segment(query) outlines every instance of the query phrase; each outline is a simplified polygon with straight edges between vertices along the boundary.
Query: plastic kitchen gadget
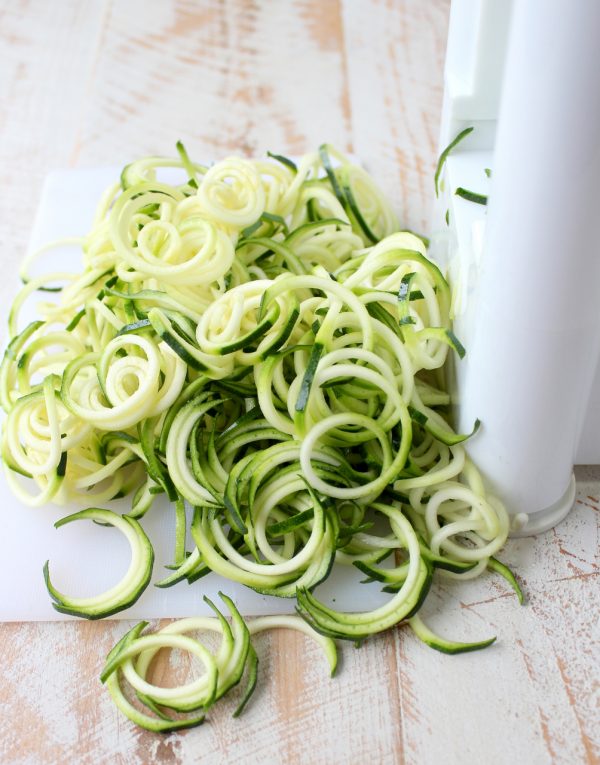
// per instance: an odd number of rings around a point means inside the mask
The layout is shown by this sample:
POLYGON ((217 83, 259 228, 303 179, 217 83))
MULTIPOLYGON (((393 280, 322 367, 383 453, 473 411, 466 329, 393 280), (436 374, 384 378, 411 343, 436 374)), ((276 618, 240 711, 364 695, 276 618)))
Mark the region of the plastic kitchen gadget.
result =
POLYGON ((442 149, 467 127, 474 128, 447 157, 439 203, 439 221, 442 228, 447 211, 448 234, 438 238, 438 251, 446 258, 454 294, 454 326, 468 353, 456 369, 457 427, 464 430, 479 416, 483 426, 469 446, 473 458, 513 516, 513 534, 539 533, 555 525, 569 512, 574 500, 573 464, 600 464, 600 237, 597 218, 600 165, 600 58, 597 39, 600 32, 600 3, 590 0, 453 0, 446 63, 441 142, 442 149), (487 206, 455 194, 458 188, 488 196, 487 206))

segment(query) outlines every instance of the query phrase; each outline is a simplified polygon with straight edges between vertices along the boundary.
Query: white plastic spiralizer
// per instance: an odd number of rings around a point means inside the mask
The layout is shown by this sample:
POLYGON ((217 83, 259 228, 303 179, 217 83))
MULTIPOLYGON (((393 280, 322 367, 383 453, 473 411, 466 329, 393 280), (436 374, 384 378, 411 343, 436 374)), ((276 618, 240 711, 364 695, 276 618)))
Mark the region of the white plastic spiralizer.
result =
POLYGON ((600 17, 598 0, 453 0, 445 72, 445 91, 440 148, 445 148, 465 127, 474 127, 447 158, 439 201, 439 224, 447 232, 435 238, 435 252, 447 261, 454 292, 455 332, 467 348, 467 355, 457 366, 457 427, 468 433, 477 417, 482 421, 481 430, 470 443, 470 453, 513 516, 513 534, 522 535, 544 531, 559 522, 572 507, 575 489, 573 463, 600 464, 600 17), (455 192, 487 196, 476 203, 455 192))

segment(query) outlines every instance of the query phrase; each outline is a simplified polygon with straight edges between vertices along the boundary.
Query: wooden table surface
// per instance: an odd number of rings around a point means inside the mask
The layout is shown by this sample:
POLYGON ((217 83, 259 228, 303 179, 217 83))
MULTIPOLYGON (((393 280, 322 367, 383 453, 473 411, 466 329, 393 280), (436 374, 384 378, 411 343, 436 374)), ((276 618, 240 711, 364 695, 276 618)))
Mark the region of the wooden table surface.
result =
MULTIPOLYGON (((537 538, 510 541, 502 557, 518 570, 529 600, 521 609, 502 581, 492 578, 459 586, 441 582, 427 605, 428 618, 453 638, 472 640, 498 634, 497 644, 483 652, 450 658, 426 648, 402 627, 372 640, 358 650, 345 644, 339 677, 330 681, 319 651, 294 634, 282 632, 260 638, 260 690, 240 720, 230 718, 231 706, 216 707, 202 728, 165 737, 138 730, 114 709, 97 676, 106 652, 129 624, 125 622, 0 624, 1 763, 209 763, 213 765, 436 763, 523 764, 600 762, 600 735, 598 538, 600 471, 578 468, 578 500, 570 516, 558 528, 537 538)), ((442 76, 449 3, 445 0, 4 0, 0 1, 0 257, 4 273, 12 276, 23 253, 45 173, 54 167, 117 164, 147 153, 172 153, 179 138, 197 158, 219 158, 233 152, 257 156, 269 149, 297 155, 327 140, 358 154, 393 200, 406 227, 428 231, 442 94, 442 76)), ((10 278, 0 283, 0 299, 8 301, 10 278)))

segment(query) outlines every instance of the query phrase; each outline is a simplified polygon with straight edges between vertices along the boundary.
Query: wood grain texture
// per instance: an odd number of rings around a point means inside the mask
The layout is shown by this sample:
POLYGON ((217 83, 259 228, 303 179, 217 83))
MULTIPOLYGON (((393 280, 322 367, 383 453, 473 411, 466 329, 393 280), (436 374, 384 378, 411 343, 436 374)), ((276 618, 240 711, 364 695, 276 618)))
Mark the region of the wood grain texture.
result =
POLYGON ((75 155, 79 163, 94 164, 125 160, 132 155, 169 152, 180 137, 191 153, 210 158, 220 157, 232 152, 255 156, 268 150, 301 153, 326 139, 346 148, 352 143, 341 16, 337 1, 304 0, 300 2, 206 1, 151 2, 137 0, 112 4, 108 17, 104 44, 100 49, 93 79, 93 98, 87 98, 75 155))
MULTIPOLYGON (((40 197, 42 180, 50 169, 68 166, 81 117, 82 107, 89 94, 89 80, 98 51, 106 3, 102 0, 95 0, 85 5, 75 0, 56 3, 48 3, 38 2, 1 2, 0 7, 0 128, 2 203, 0 219, 0 241, 3 253, 2 264, 5 276, 16 276, 18 263, 26 246, 32 221, 40 197)), ((0 281, 0 299, 7 302, 16 287, 10 278, 0 281)))
POLYGON ((354 150, 376 178, 399 212, 402 225, 418 231, 429 230, 433 184, 443 92, 443 70, 447 31, 449 4, 446 0, 408 0, 402 3, 395 0, 373 0, 366 2, 350 1, 344 3, 343 13, 354 150))
MULTIPOLYGON (((230 718, 234 699, 215 709, 203 728, 162 738, 136 729, 114 709, 97 678, 104 655, 130 624, 123 622, 0 625, 0 701, 4 722, 0 736, 0 762, 7 765, 201 763, 232 765, 453 764, 532 765, 600 763, 599 606, 598 572, 600 471, 578 472, 578 499, 573 513, 555 530, 535 539, 511 540, 502 557, 519 572, 529 597, 522 609, 503 581, 493 577, 459 585, 440 579, 425 615, 432 625, 460 640, 498 635, 497 645, 485 652, 450 658, 423 647, 404 627, 377 638, 357 650, 346 644, 338 677, 329 681, 325 660, 313 644, 284 631, 258 637, 261 685, 251 705, 239 721, 230 718)), ((448 13, 448 0, 266 0, 168 0, 2 1, 0 5, 0 175, 4 203, 0 209, 3 279, 0 298, 8 299, 45 173, 54 166, 112 164, 141 154, 170 152, 176 139, 184 139, 193 154, 207 159, 233 152, 250 155, 269 149, 299 153, 327 139, 360 155, 396 205, 406 226, 428 230, 442 90, 442 72, 448 13)))

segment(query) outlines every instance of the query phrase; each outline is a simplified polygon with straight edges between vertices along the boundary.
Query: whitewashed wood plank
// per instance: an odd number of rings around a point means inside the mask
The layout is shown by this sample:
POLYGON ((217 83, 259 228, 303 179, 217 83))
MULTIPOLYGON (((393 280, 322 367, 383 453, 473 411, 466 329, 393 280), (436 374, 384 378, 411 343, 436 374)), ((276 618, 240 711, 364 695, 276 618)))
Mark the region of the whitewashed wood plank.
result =
POLYGON ((229 697, 217 705, 201 728, 164 737, 138 730, 116 710, 98 679, 105 654, 130 624, 107 622, 102 623, 0 625, 0 644, 10 659, 0 666, 0 687, 3 701, 18 713, 0 737, 0 760, 4 763, 126 762, 131 763, 171 762, 234 765, 262 765, 268 763, 287 765, 361 762, 368 753, 379 763, 399 763, 400 742, 393 644, 390 636, 380 636, 358 650, 346 644, 338 677, 330 680, 327 663, 319 648, 303 637, 284 631, 259 636, 254 640, 261 660, 258 691, 243 715, 235 721, 231 716, 236 700, 229 697), (40 733, 30 740, 27 733, 33 725, 40 733))
MULTIPOLYGON (((211 716, 211 722, 203 729, 181 736, 177 745, 178 755, 183 763, 209 762, 224 765, 262 765, 268 763, 287 765, 345 763, 364 762, 367 755, 373 757, 373 762, 389 764, 399 762, 395 754, 398 750, 398 730, 394 723, 396 711, 393 695, 393 686, 387 689, 386 680, 390 673, 389 662, 394 659, 386 638, 380 638, 356 652, 349 644, 344 652, 344 665, 338 677, 329 680, 327 666, 321 653, 302 637, 281 632, 259 638, 256 644, 261 658, 259 691, 242 717, 234 721, 228 716, 233 703, 228 702, 211 716)), ((140 754, 141 761, 152 752, 153 740, 145 739, 146 748, 140 754)))
POLYGON ((579 482, 578 501, 570 516, 555 530, 535 538, 510 540, 501 557, 517 571, 527 595, 527 604, 521 608, 501 577, 489 577, 469 583, 438 583, 423 610, 423 618, 449 638, 475 640, 497 635, 497 644, 483 652, 451 657, 429 651, 407 632, 398 632, 398 662, 407 762, 426 765, 444 761, 468 763, 492 762, 496 765, 525 762, 535 764, 597 763, 600 756, 600 732, 598 721, 600 685, 598 615, 600 608, 598 528, 600 519, 597 505, 599 483, 579 482), (577 555, 577 570, 571 570, 571 555, 577 555))
MULTIPOLYGON (((68 165, 77 133, 82 104, 86 100, 88 86, 101 38, 106 8, 106 0, 92 0, 84 4, 74 0, 65 0, 56 3, 43 0, 32 0, 28 2, 1 2, 0 7, 0 143, 2 159, 0 163, 0 184, 3 190, 3 203, 0 209, 0 237, 3 247, 2 267, 14 274, 25 247, 41 190, 41 183, 49 169, 68 165)), ((2 299, 9 296, 0 292, 2 299)))
POLYGON ((368 3, 357 0, 344 0, 343 11, 354 150, 377 179, 385 192, 392 200, 404 226, 420 231, 428 231, 433 198, 433 175, 437 148, 443 91, 443 72, 449 4, 446 0, 372 0, 368 3))
POLYGON ((200 3, 183 0, 168 3, 122 0, 113 4, 93 86, 93 97, 88 99, 77 161, 88 164, 117 163, 138 155, 173 152, 176 139, 183 139, 192 154, 218 159, 232 152, 248 155, 262 155, 267 149, 301 153, 329 139, 345 147, 351 143, 341 22, 337 2, 273 0, 257 3, 245 0, 223 3, 213 0, 200 3))

